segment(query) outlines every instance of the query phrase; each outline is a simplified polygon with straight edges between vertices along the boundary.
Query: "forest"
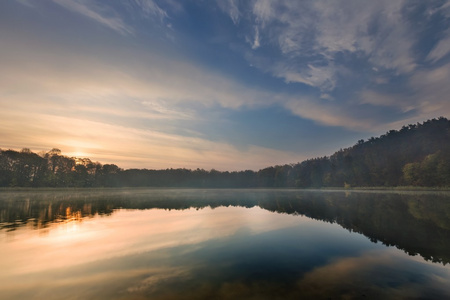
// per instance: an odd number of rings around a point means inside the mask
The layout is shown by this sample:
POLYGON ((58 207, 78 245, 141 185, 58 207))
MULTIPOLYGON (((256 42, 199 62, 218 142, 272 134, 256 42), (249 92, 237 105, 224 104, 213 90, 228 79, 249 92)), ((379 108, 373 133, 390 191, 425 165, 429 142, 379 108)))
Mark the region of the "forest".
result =
POLYGON ((360 140, 354 145, 345 149, 341 149, 330 156, 315 158, 292 164, 272 166, 256 171, 249 170, 232 172, 200 169, 166 169, 162 170, 142 169, 123 169, 113 164, 102 164, 86 158, 69 157, 62 154, 60 150, 55 148, 47 152, 35 153, 26 147, 20 151, 0 149, 0 187, 177 187, 222 188, 287 187, 293 188, 352 187, 385 187, 408 186, 437 187, 450 187, 450 121, 443 117, 405 126, 398 130, 391 130, 379 137, 372 137, 367 140, 360 140))

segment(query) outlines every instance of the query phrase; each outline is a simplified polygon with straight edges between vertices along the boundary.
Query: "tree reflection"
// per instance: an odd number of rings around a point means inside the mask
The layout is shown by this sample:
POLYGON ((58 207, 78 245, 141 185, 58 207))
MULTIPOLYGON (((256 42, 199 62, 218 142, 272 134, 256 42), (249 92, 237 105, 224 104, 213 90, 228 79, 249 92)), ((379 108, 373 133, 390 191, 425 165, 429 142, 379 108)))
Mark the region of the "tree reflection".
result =
POLYGON ((51 223, 66 222, 77 222, 96 215, 109 215, 118 209, 173 209, 180 210, 192 208, 201 209, 206 207, 237 206, 250 208, 256 206, 272 212, 305 216, 314 219, 337 224, 351 231, 363 234, 373 242, 380 242, 389 246, 395 246, 411 255, 419 254, 427 260, 444 263, 450 262, 450 202, 448 193, 389 193, 373 192, 369 193, 357 192, 320 192, 289 190, 206 190, 174 189, 114 189, 112 190, 66 190, 31 192, 5 192, 0 195, 0 230, 10 231, 25 225, 38 229, 46 227, 51 223))

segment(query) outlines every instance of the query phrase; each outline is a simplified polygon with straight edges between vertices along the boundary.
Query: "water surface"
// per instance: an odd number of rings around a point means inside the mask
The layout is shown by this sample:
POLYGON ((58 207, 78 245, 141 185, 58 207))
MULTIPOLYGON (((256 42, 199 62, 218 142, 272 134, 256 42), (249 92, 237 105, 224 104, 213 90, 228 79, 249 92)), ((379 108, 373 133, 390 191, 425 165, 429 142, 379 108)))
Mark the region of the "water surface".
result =
POLYGON ((408 299, 450 299, 450 197, 448 193, 428 192, 413 193, 276 190, 203 190, 181 189, 101 189, 97 190, 45 190, 13 192, 4 189, 0 194, 0 299, 297 299, 301 298, 408 299))

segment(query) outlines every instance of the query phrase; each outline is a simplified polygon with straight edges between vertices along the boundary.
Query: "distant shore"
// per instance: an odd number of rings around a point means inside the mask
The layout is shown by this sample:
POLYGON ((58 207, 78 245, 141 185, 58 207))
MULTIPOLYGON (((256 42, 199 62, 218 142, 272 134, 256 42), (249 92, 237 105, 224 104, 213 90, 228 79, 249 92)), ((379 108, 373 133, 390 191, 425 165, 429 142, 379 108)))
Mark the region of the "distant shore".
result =
POLYGON ((339 187, 328 187, 318 188, 320 189, 329 190, 327 189, 338 190, 371 190, 402 191, 450 191, 450 187, 433 187, 411 186, 398 186, 392 187, 379 186, 375 187, 351 187, 347 188, 339 187))
POLYGON ((287 190, 310 191, 384 191, 450 191, 450 187, 432 187, 410 186, 406 186, 386 187, 382 186, 376 187, 316 187, 301 188, 289 187, 229 187, 175 187, 170 186, 162 187, 145 186, 133 187, 129 187, 123 186, 125 187, 0 187, 0 191, 37 191, 35 190, 44 191, 84 191, 89 190, 93 191, 96 190, 100 191, 125 190, 140 190, 153 189, 157 190, 166 189, 176 189, 180 190, 184 189, 213 190, 234 190, 232 189, 241 190, 287 190))

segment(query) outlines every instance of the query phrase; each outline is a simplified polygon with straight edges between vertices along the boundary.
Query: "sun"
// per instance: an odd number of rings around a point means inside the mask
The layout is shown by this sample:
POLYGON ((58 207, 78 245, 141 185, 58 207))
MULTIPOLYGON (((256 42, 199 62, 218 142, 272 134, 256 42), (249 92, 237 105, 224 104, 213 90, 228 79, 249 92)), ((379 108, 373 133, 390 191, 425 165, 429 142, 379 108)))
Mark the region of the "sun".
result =
POLYGON ((81 151, 74 151, 76 152, 72 152, 71 155, 71 156, 79 158, 83 158, 88 156, 87 155, 85 152, 81 151))

